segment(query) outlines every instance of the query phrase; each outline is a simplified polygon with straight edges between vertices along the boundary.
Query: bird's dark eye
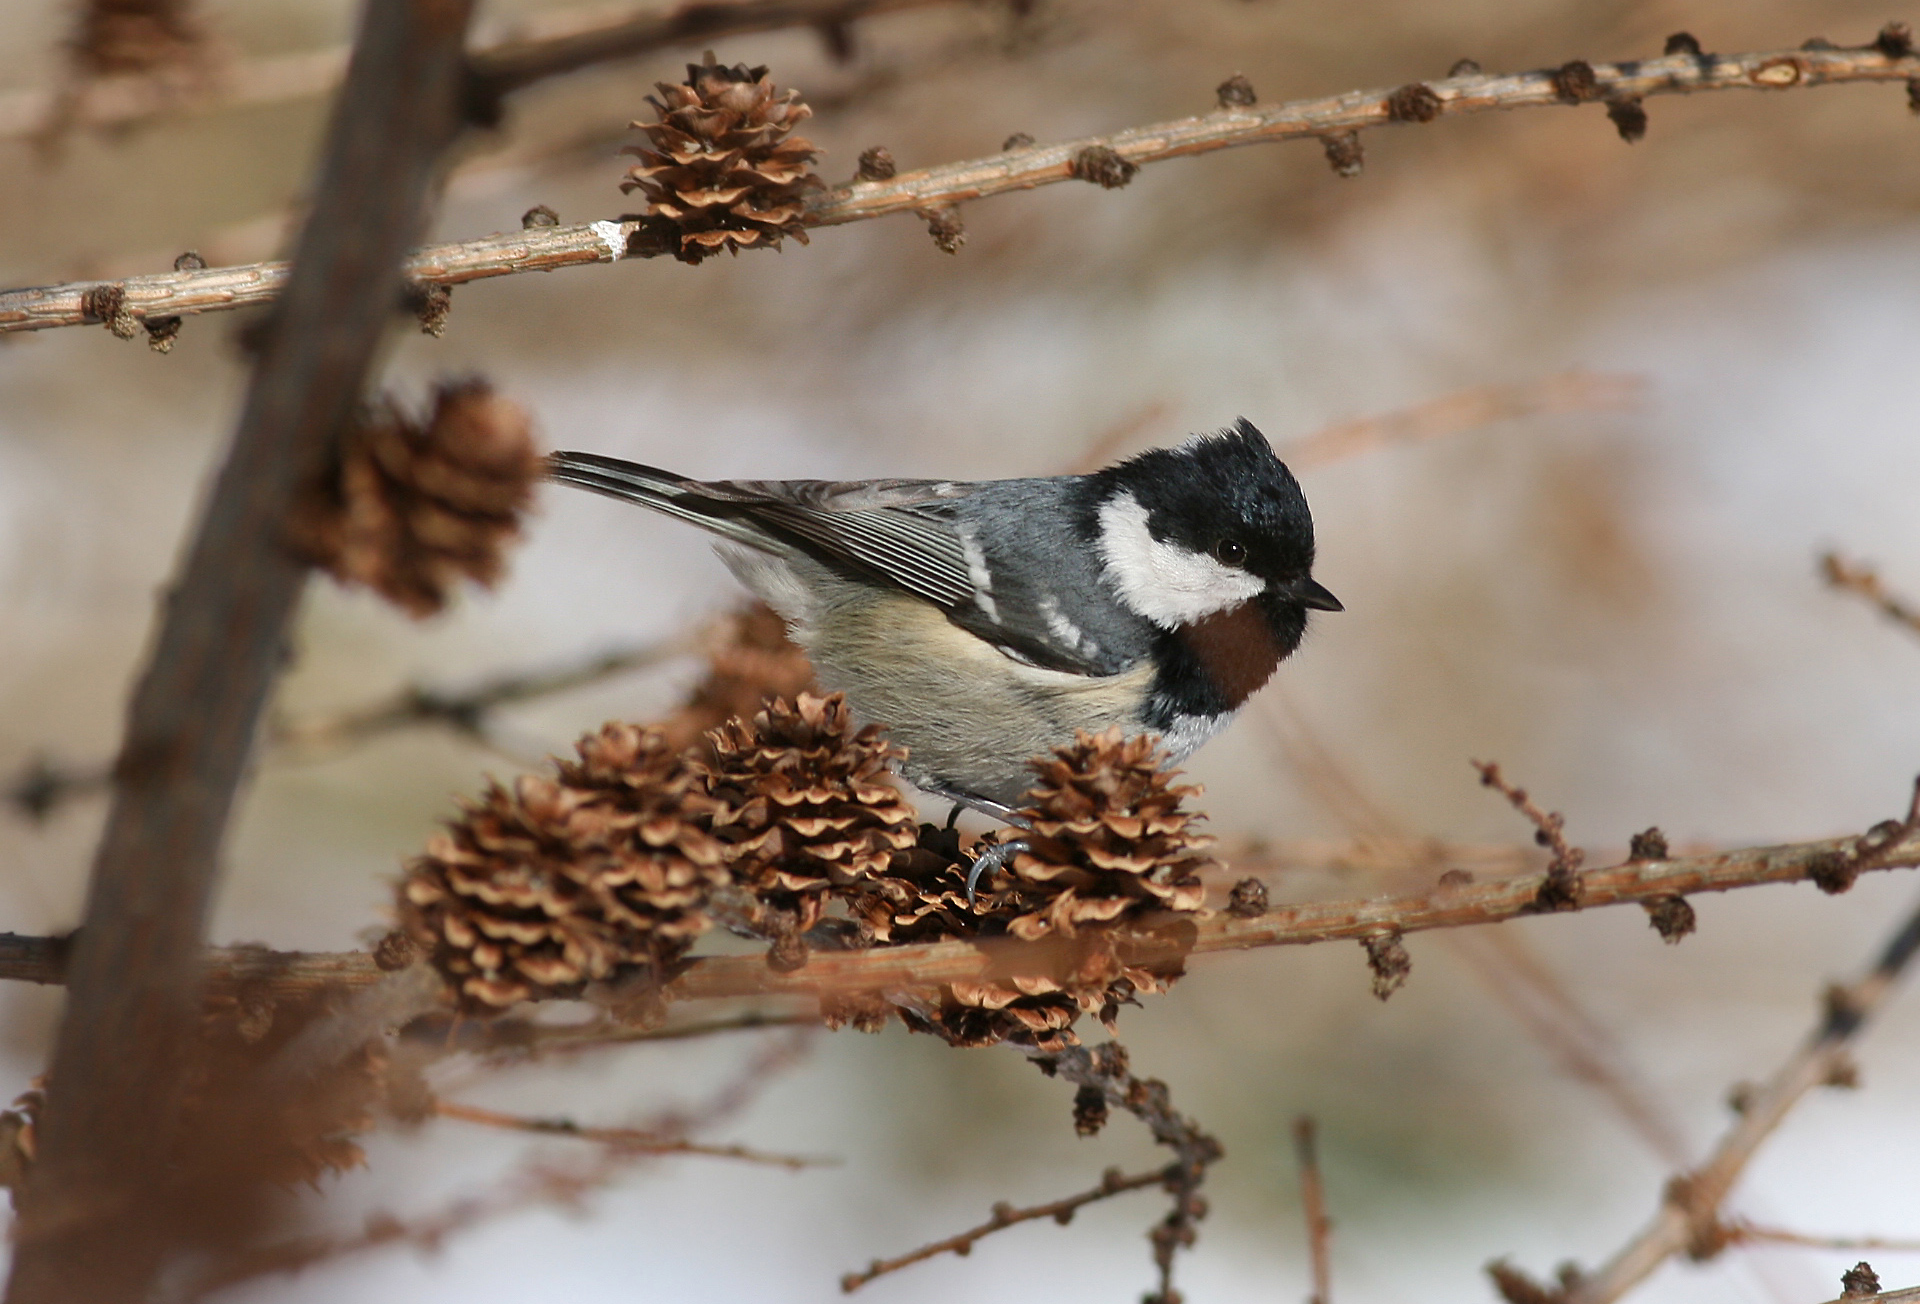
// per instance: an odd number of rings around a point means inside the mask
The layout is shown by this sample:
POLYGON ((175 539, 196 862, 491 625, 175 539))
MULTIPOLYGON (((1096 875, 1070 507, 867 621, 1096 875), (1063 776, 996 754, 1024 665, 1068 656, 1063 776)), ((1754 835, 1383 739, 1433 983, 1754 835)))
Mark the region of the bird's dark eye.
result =
POLYGON ((1246 549, 1239 541, 1230 538, 1220 540, 1214 545, 1213 552, 1215 559, 1224 565, 1235 567, 1241 566, 1246 558, 1246 549))

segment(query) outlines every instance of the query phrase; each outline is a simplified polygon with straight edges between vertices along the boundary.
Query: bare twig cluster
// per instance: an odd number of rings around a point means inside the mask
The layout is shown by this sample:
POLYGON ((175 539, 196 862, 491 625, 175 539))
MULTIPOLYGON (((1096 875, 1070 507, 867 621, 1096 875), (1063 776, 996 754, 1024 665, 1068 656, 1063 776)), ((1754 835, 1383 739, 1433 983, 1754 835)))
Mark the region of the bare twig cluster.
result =
POLYGON ((1581 881, 1579 871, 1584 859, 1584 852, 1569 845, 1564 834, 1564 818, 1560 813, 1544 811, 1533 802, 1526 791, 1506 782, 1497 763, 1474 761, 1473 765, 1480 775, 1483 784, 1498 791, 1535 826, 1535 842, 1550 851, 1552 857, 1536 903, 1538 909, 1548 911, 1575 909, 1581 904, 1581 881))
POLYGON ((1824 1012, 1808 1041, 1761 1086, 1741 1093, 1739 1118, 1702 1164, 1668 1182, 1653 1221, 1595 1272, 1564 1271, 1559 1287, 1542 1286, 1503 1262, 1489 1268, 1503 1297, 1515 1304, 1608 1304, 1624 1295, 1667 1259, 1682 1255, 1697 1260, 1709 1259, 1742 1238, 1741 1225, 1721 1212, 1729 1192, 1759 1148, 1807 1093, 1823 1085, 1851 1086, 1858 1081, 1850 1054, 1854 1041, 1889 998, 1920 945, 1920 910, 1916 910, 1892 936, 1870 969, 1852 985, 1829 991, 1824 1012))
POLYGON ((1847 559, 1838 553, 1829 551, 1820 557, 1821 572, 1826 582, 1833 588, 1855 594, 1873 606, 1889 619, 1916 633, 1920 633, 1920 608, 1889 590, 1873 566, 1847 559))
MULTIPOLYGON (((1204 115, 1133 128, 1108 136, 1045 145, 1024 142, 987 157, 853 182, 815 194, 799 221, 809 229, 905 213, 929 219, 941 247, 960 247, 959 204, 1069 180, 1122 185, 1140 166, 1225 148, 1298 139, 1323 141, 1368 129, 1496 110, 1585 104, 1632 105, 1649 96, 1743 89, 1774 91, 1851 82, 1903 82, 1920 78, 1920 58, 1897 25, 1866 46, 1842 49, 1820 41, 1795 49, 1724 55, 1702 53, 1692 41, 1659 58, 1608 63, 1573 61, 1558 68, 1515 74, 1461 73, 1438 81, 1270 105, 1230 103, 1204 115)), ((541 227, 418 250, 405 268, 411 284, 446 286, 496 276, 675 254, 682 248, 675 232, 642 218, 621 217, 582 225, 541 227)), ((133 322, 267 303, 285 287, 287 264, 262 263, 128 278, 112 284, 117 311, 133 322)), ((82 283, 0 292, 0 333, 106 321, 89 305, 100 285, 82 283)), ((1350 171, 1359 155, 1344 145, 1334 166, 1350 171)))

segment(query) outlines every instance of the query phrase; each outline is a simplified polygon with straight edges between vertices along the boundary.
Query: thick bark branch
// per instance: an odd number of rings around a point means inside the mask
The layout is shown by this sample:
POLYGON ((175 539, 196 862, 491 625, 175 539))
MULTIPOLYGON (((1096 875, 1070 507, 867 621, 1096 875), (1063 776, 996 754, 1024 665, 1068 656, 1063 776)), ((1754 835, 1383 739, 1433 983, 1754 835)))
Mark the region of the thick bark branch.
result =
POLYGON ((78 1301, 97 1304, 145 1298, 163 1251, 167 1206, 164 1164, 198 1014, 202 939, 225 827, 306 569, 280 539, 294 494, 320 463, 352 408, 397 295, 398 263, 419 230, 436 158, 458 129, 469 0, 369 0, 296 262, 298 269, 261 354, 234 441, 169 602, 152 656, 133 697, 117 773, 117 796, 94 864, 84 924, 68 963, 70 992, 53 1058, 36 1168, 23 1196, 8 1304, 78 1301))
MULTIPOLYGON (((1188 955, 1333 941, 1493 923, 1540 913, 1536 903, 1546 875, 1534 873, 1404 895, 1280 905, 1251 920, 1220 913, 1200 920, 1162 916, 1137 932, 1092 933, 1073 943, 951 942, 839 952, 813 952, 805 968, 776 974, 759 954, 694 958, 665 991, 675 1001, 767 995, 812 995, 984 980, 1014 974, 1050 974, 1075 961, 1082 946, 1113 940, 1128 963, 1169 962, 1188 955)), ((1581 908, 1660 902, 1671 897, 1798 881, 1834 882, 1833 867, 1844 862, 1859 871, 1920 866, 1920 833, 1910 833, 1860 858, 1862 839, 1852 837, 1623 864, 1581 872, 1581 908)), ((253 985, 289 995, 370 985, 382 977, 370 953, 274 953, 260 948, 214 948, 207 953, 208 981, 220 990, 253 985)), ((0 934, 0 980, 61 983, 65 940, 0 934)), ((1240 871, 1260 869, 1258 862, 1242 862, 1240 871)))
MULTIPOLYGON (((1134 166, 1239 146, 1333 135, 1396 123, 1504 109, 1632 100, 1637 97, 1738 89, 1774 90, 1853 82, 1889 82, 1920 78, 1920 58, 1911 53, 1891 56, 1876 46, 1863 49, 1813 49, 1728 55, 1679 55, 1613 64, 1570 64, 1558 69, 1508 75, 1471 74, 1395 90, 1376 89, 1266 106, 1230 107, 1199 116, 1134 128, 1109 136, 1008 150, 996 155, 834 188, 811 203, 806 224, 826 227, 899 213, 935 212, 957 203, 1076 179, 1076 158, 1089 148, 1106 148, 1134 166)), ((670 253, 666 243, 643 239, 641 222, 624 219, 520 231, 421 249, 408 261, 407 274, 418 282, 450 285, 491 277, 670 253)), ((177 316, 267 303, 283 288, 287 272, 282 262, 132 277, 119 282, 121 310, 136 320, 177 316)), ((98 323, 99 282, 0 292, 0 332, 98 323)))

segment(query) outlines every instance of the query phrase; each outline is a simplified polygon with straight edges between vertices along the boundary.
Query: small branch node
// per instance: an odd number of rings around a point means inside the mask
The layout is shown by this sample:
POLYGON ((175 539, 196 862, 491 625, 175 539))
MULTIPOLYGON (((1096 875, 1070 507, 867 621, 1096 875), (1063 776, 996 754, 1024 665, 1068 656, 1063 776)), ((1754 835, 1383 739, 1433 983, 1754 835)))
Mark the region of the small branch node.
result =
POLYGON ((1630 841, 1629 859, 1636 862, 1659 862, 1669 860, 1671 853, 1667 838, 1659 827, 1654 826, 1634 834, 1630 841))
POLYGON ((534 229, 556 227, 560 224, 559 214, 553 208, 543 203, 529 209, 521 216, 521 225, 523 229, 534 229))
POLYGON ((126 303, 126 291, 121 283, 104 283, 90 287, 82 296, 82 310, 86 320, 101 322, 116 337, 130 340, 138 333, 138 326, 133 313, 126 303))
POLYGON ((1020 149, 1028 148, 1036 144, 1036 138, 1027 132, 1022 131, 1011 134, 1003 142, 1001 148, 1002 152, 1020 149))
POLYGON ((1551 80, 1557 97, 1567 104, 1580 104, 1599 98, 1601 93, 1598 79, 1591 64, 1583 60, 1573 60, 1552 71, 1551 80))
POLYGON ((1328 163, 1335 174, 1343 178, 1352 179, 1362 174, 1364 163, 1364 150, 1358 131, 1349 131, 1322 136, 1323 146, 1328 163))
POLYGON ((1564 837, 1564 818, 1560 813, 1544 811, 1531 800, 1525 790, 1508 784, 1503 778, 1498 764, 1473 761, 1472 765, 1480 772, 1482 784, 1500 791, 1513 807, 1536 826, 1535 842, 1553 852, 1547 873, 1534 902, 1535 909, 1544 912, 1578 909, 1581 901, 1582 885, 1579 870, 1584 858, 1583 852, 1570 846, 1564 837))
POLYGON ((1607 114, 1623 142, 1633 144, 1644 138, 1648 128, 1648 116, 1640 96, 1618 96, 1607 99, 1607 114))
POLYGON ((966 242, 966 232, 957 208, 951 205, 922 211, 921 215, 927 223, 929 234, 938 249, 947 254, 957 254, 966 242))
POLYGON ((1683 896, 1674 895, 1655 898, 1644 903, 1651 925, 1668 944, 1676 944, 1696 930, 1697 922, 1694 909, 1683 896))
POLYGON ((1704 57, 1703 50, 1697 39, 1688 31, 1680 31, 1667 36, 1663 49, 1663 56, 1681 55, 1688 55, 1698 58, 1704 57))
POLYGON ((1227 911, 1233 917, 1245 919, 1257 918, 1267 913, 1270 907, 1269 890, 1261 879, 1249 877, 1236 882, 1231 890, 1227 911))
POLYGON ((1450 66, 1447 76, 1449 79, 1471 75, 1479 75, 1482 71, 1482 67, 1477 61, 1469 57, 1462 57, 1450 66))
POLYGON ((1862 1260, 1841 1275, 1842 1297, 1870 1297, 1880 1294, 1881 1284, 1877 1274, 1867 1261, 1862 1260))
POLYGON ((1215 89, 1219 108, 1228 109, 1250 107, 1257 103, 1257 95, 1249 79, 1237 71, 1215 89))
POLYGON ((1388 931, 1361 939, 1372 976, 1372 992, 1375 997, 1384 1002, 1405 984, 1413 966, 1399 931, 1388 931))
POLYGON ((410 305, 420 324, 421 333, 437 338, 444 337, 450 314, 452 289, 449 285, 427 284, 413 287, 409 295, 410 305))
POLYGON ((1389 95, 1383 104, 1390 119, 1397 122, 1428 123, 1440 116, 1443 106, 1442 98, 1426 83, 1412 83, 1400 87, 1389 95))
POLYGON ((1915 48, 1912 30, 1906 22, 1893 21, 1886 24, 1877 35, 1871 46, 1889 60, 1902 59, 1913 53, 1915 48))
POLYGON ((206 261, 197 250, 189 250, 182 253, 175 258, 172 265, 175 271, 180 272, 205 269, 207 265, 206 261))
POLYGON ((897 164, 889 149, 884 146, 874 146, 865 150, 859 155, 856 173, 856 181, 871 182, 890 180, 898 173, 897 164))
POLYGON ((183 319, 178 316, 143 318, 141 324, 147 332, 149 348, 155 353, 166 354, 171 352, 180 333, 183 319))
POLYGON ((1107 189, 1116 189, 1126 186, 1139 171, 1138 165, 1126 159, 1107 144, 1093 144, 1085 147, 1075 154, 1070 164, 1070 171, 1073 176, 1107 189))

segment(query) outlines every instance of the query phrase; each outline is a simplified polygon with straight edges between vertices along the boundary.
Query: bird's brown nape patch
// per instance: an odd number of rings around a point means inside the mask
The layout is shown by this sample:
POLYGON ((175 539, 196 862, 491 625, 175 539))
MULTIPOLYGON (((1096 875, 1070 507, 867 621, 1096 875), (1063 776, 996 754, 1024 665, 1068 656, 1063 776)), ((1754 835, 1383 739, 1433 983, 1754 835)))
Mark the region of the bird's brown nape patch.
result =
POLYGON ((1192 652, 1206 676, 1235 709, 1268 681, 1282 658, 1283 649, 1258 603, 1249 601, 1184 626, 1177 632, 1181 642, 1192 652))

